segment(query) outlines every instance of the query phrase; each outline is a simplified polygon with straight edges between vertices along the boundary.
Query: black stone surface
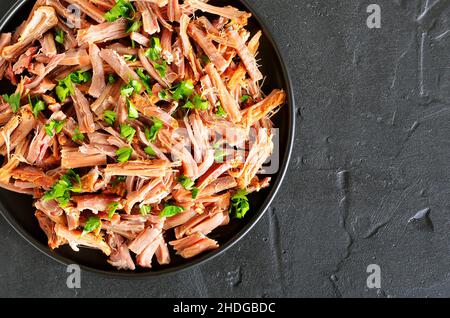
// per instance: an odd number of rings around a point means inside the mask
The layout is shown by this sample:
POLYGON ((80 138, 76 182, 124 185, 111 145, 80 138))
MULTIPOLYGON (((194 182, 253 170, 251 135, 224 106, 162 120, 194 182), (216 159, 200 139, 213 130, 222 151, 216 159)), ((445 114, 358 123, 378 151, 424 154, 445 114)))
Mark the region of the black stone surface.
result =
MULTIPOLYGON (((82 272, 82 289, 72 291, 66 287, 66 268, 47 258, 25 242, 0 218, 0 296, 16 296, 85 297, 89 296, 124 297, 272 297, 397 297, 450 296, 449 237, 450 215, 450 138, 450 67, 450 0, 398 0, 249 0, 269 27, 280 46, 293 78, 299 110, 295 152, 288 176, 282 190, 268 213, 252 232, 233 249, 203 266, 175 275, 139 281, 114 280, 82 272), (368 29, 366 7, 377 2, 382 8, 382 29, 368 29), (381 266, 381 290, 368 290, 366 269, 370 263, 381 266), (434 7, 417 22, 417 18, 435 3, 434 7)), ((13 0, 1 0, 0 7, 4 13, 13 0)))

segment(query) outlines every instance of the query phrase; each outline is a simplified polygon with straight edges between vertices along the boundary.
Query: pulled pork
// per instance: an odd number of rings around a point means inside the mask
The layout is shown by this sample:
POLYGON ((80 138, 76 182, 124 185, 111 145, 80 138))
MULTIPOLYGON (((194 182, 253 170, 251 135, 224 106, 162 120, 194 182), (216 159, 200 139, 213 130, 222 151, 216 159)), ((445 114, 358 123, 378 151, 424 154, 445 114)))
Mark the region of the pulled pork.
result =
POLYGON ((137 266, 148 268, 169 264, 175 257, 190 258, 219 247, 219 242, 208 237, 220 237, 220 228, 251 212, 248 194, 269 187, 270 178, 264 175, 263 167, 274 150, 272 116, 286 101, 286 92, 277 89, 267 95, 260 89, 264 77, 257 64, 257 53, 262 35, 260 31, 252 36, 246 28, 250 14, 229 6, 221 7, 209 4, 207 0, 148 0, 140 1, 118 0, 39 0, 28 18, 14 33, 0 34, 0 78, 6 78, 16 87, 15 91, 0 97, 0 153, 4 158, 0 173, 0 188, 34 196, 35 215, 52 249, 68 244, 77 252, 80 246, 98 249, 109 257, 108 263, 120 270, 135 270, 137 266), (76 18, 72 11, 74 5, 80 9, 81 16, 76 18))

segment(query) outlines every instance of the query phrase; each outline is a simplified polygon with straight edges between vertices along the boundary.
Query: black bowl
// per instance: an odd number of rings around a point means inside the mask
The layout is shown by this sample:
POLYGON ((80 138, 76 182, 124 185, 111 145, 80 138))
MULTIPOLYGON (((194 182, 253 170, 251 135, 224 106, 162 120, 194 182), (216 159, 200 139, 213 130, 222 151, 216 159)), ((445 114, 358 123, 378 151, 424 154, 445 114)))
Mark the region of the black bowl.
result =
MULTIPOLYGON (((79 264, 81 268, 92 272, 126 278, 154 276, 183 270, 205 262, 224 252, 245 236, 264 214, 278 191, 287 169, 294 141, 295 114, 295 107, 291 81, 285 65, 278 49, 267 29, 262 22, 254 13, 246 1, 225 1, 211 1, 212 4, 228 4, 253 13, 253 17, 250 22, 250 31, 262 30, 264 34, 262 40, 259 57, 263 73, 268 76, 264 86, 266 93, 276 88, 283 88, 288 94, 288 104, 274 118, 275 126, 279 127, 280 147, 280 167, 278 173, 272 176, 272 183, 269 188, 250 196, 252 209, 244 220, 233 220, 230 224, 215 231, 211 237, 219 241, 221 248, 188 260, 172 255, 172 263, 167 266, 156 266, 150 270, 140 268, 133 272, 119 272, 106 262, 106 257, 100 252, 88 249, 83 249, 79 252, 73 252, 68 245, 54 251, 48 248, 46 236, 40 228, 34 216, 34 210, 30 197, 3 190, 0 190, 0 212, 16 231, 31 244, 46 255, 63 264, 79 264)), ((32 8, 34 1, 30 0, 20 0, 14 5, 0 22, 0 32, 10 32, 26 19, 32 8)), ((5 81, 0 81, 0 93, 5 93, 10 85, 5 81)))

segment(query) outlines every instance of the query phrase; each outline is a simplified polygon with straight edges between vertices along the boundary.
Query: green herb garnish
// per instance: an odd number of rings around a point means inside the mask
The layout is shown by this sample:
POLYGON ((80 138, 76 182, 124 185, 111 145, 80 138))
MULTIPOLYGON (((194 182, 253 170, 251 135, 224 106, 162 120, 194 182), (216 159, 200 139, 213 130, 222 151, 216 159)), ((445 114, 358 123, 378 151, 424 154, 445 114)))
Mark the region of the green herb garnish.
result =
POLYGON ((30 106, 33 113, 36 118, 37 118, 40 112, 44 110, 45 110, 46 106, 44 102, 45 101, 40 100, 36 97, 34 98, 30 98, 32 97, 28 96, 30 106))
POLYGON ((62 207, 67 206, 70 200, 71 192, 80 193, 82 188, 81 180, 78 174, 77 174, 72 170, 68 170, 68 172, 64 175, 53 185, 51 189, 44 194, 43 199, 46 202, 52 200, 56 200, 62 207))
POLYGON ((161 54, 162 50, 161 43, 159 38, 153 37, 151 40, 151 45, 149 49, 145 52, 145 55, 153 61, 159 61, 161 58, 161 54))
POLYGON ((84 229, 81 235, 81 237, 82 237, 101 228, 102 224, 102 223, 99 217, 89 217, 89 218, 84 227, 84 229))
POLYGON ((20 103, 21 97, 20 93, 17 93, 9 95, 7 94, 2 95, 2 97, 6 103, 8 103, 14 113, 16 113, 20 107, 20 103))
POLYGON ((216 115, 216 116, 221 117, 225 117, 227 116, 227 112, 224 109, 220 102, 218 102, 216 108, 217 106, 216 115))
POLYGON ((108 83, 110 84, 114 84, 117 80, 115 76, 116 75, 110 74, 108 76, 108 83))
POLYGON ((192 197, 193 199, 197 199, 198 195, 200 191, 198 188, 194 187, 191 192, 192 193, 192 197))
POLYGON ((139 118, 139 114, 133 103, 129 100, 127 100, 128 113, 128 117, 131 119, 137 119, 139 118))
POLYGON ((146 90, 148 94, 152 94, 151 79, 151 77, 145 74, 143 70, 141 69, 137 69, 136 72, 140 78, 142 83, 146 90))
POLYGON ((128 142, 132 142, 133 139, 136 133, 136 129, 131 126, 127 124, 121 124, 120 127, 120 131, 121 137, 127 139, 128 142))
POLYGON ((145 205, 144 205, 140 207, 140 214, 144 216, 148 215, 151 211, 152 210, 151 206, 145 205))
POLYGON ((246 102, 252 97, 248 95, 243 95, 240 100, 241 100, 241 102, 245 103, 246 102))
POLYGON ((131 55, 127 54, 123 56, 125 61, 134 62, 138 61, 137 60, 137 59, 136 55, 131 55))
POLYGON ((195 184, 195 183, 192 179, 187 177, 183 175, 179 177, 177 181, 181 184, 184 189, 190 191, 194 188, 195 184))
POLYGON ((114 186, 115 186, 126 181, 127 177, 125 176, 117 176, 114 181, 111 182, 111 185, 114 186))
POLYGON ((108 214, 109 219, 111 219, 114 215, 119 207, 119 202, 111 202, 108 206, 107 208, 108 214))
POLYGON ((104 120, 109 126, 113 126, 117 118, 117 113, 113 111, 109 110, 106 110, 104 113, 104 120))
POLYGON ((231 201, 230 214, 234 215, 236 218, 240 219, 244 218, 245 214, 249 211, 250 207, 250 205, 247 196, 247 192, 241 189, 236 192, 236 193, 231 199, 231 201))
POLYGON ((79 128, 77 127, 74 131, 74 137, 73 135, 72 139, 74 142, 80 141, 83 141, 85 138, 84 134, 80 132, 79 128))
POLYGON ((149 155, 149 156, 156 157, 157 155, 153 148, 150 146, 149 146, 144 149, 145 153, 149 155))
POLYGON ((104 15, 104 17, 107 21, 112 22, 122 17, 125 18, 129 20, 133 20, 135 16, 136 12, 136 10, 132 4, 128 1, 124 0, 117 0, 117 1, 114 7, 104 15))
POLYGON ((91 81, 92 77, 91 73, 88 71, 84 72, 82 71, 78 71, 70 74, 62 80, 58 81, 58 85, 55 91, 58 98, 60 102, 64 102, 68 96, 74 94, 74 84, 82 84, 87 83, 91 81))
POLYGON ((153 125, 145 130, 145 135, 147 139, 149 142, 153 142, 156 140, 158 132, 163 128, 163 122, 157 118, 153 118, 153 125))
POLYGON ((173 93, 173 99, 177 101, 188 98, 194 93, 194 86, 192 82, 192 81, 187 80, 189 81, 184 81, 175 86, 175 90, 171 93, 173 93))
POLYGON ((116 155, 118 156, 117 161, 121 163, 125 163, 126 162, 131 158, 133 151, 133 149, 128 147, 123 147, 125 148, 121 148, 116 151, 116 155))
POLYGON ((56 42, 63 45, 64 43, 65 32, 61 29, 57 29, 55 33, 55 38, 54 36, 55 42, 56 42))
POLYGON ((160 218, 167 217, 171 217, 176 215, 184 211, 184 208, 178 206, 172 205, 166 205, 159 215, 160 218))
POLYGON ((65 121, 63 121, 51 120, 50 123, 46 124, 45 127, 46 134, 51 137, 52 137, 55 135, 60 133, 64 127, 65 121))
POLYGON ((140 21, 135 21, 132 23, 131 24, 126 31, 127 33, 138 32, 142 26, 142 22, 140 21))
POLYGON ((155 63, 154 67, 159 73, 162 78, 166 77, 167 73, 167 62, 165 61, 160 62, 162 63, 155 63))

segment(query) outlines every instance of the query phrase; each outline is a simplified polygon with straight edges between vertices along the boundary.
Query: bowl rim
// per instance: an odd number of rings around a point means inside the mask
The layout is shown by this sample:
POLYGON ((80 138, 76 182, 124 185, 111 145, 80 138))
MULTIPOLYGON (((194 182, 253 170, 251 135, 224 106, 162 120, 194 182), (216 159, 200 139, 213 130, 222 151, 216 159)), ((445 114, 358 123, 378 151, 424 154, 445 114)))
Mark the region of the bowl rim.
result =
MULTIPOLYGON (((280 63, 282 75, 287 87, 288 102, 289 114, 288 133, 286 141, 286 147, 283 161, 278 172, 278 176, 273 184, 270 192, 255 215, 250 219, 245 227, 233 235, 231 239, 216 250, 208 253, 184 264, 161 269, 156 272, 149 271, 140 273, 124 271, 109 271, 97 269, 86 265, 76 264, 84 271, 100 275, 104 277, 134 280, 155 277, 160 277, 183 272, 203 264, 223 254, 246 236, 254 227, 266 213, 279 191, 287 172, 289 165, 294 145, 295 131, 295 115, 296 107, 294 94, 292 80, 280 50, 271 33, 262 19, 255 12, 250 4, 245 0, 235 0, 243 5, 247 11, 252 12, 252 18, 256 20, 265 36, 276 53, 276 57, 280 63)), ((46 245, 36 239, 21 226, 11 215, 0 200, 0 213, 4 218, 17 233, 31 245, 45 255, 59 263, 66 266, 74 264, 72 260, 53 251, 46 245)), ((6 25, 23 6, 32 0, 17 0, 7 12, 0 20, 0 34, 6 25)))

